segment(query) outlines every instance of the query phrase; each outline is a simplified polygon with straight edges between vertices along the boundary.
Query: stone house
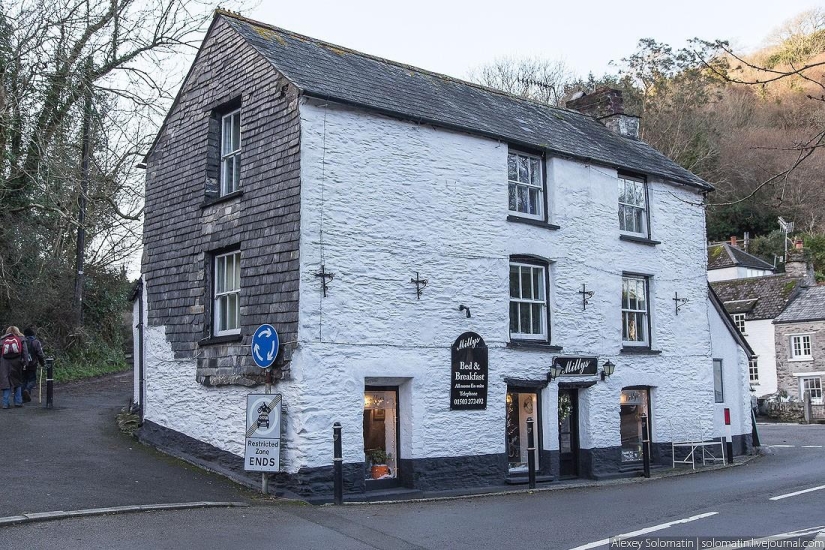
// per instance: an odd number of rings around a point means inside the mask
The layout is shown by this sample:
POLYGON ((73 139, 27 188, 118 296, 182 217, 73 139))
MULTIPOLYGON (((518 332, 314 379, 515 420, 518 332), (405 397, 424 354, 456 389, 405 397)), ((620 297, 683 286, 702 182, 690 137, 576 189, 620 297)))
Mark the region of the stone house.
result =
POLYGON ((825 377, 825 286, 802 288, 799 293, 773 322, 776 328, 775 341, 777 353, 777 368, 778 388, 793 397, 802 400, 807 391, 810 396, 811 403, 815 405, 823 405, 823 377, 825 377))
MULTIPOLYGON (((261 391, 266 374, 252 362, 250 340, 257 326, 268 322, 279 331, 281 345, 273 371, 274 389, 283 398, 279 485, 306 496, 331 492, 332 424, 341 422, 346 491, 359 493, 389 486, 428 490, 522 482, 528 462, 528 419, 533 422, 539 480, 634 474, 641 467, 643 424, 649 420, 654 460, 669 464, 670 441, 693 437, 698 425, 712 438, 715 409, 713 356, 705 270, 703 197, 713 187, 637 139, 638 119, 623 113, 619 91, 599 90, 560 109, 317 40, 218 10, 188 75, 146 159, 143 289, 135 299, 139 352, 135 401, 142 407, 142 440, 216 469, 240 470, 243 463, 246 395, 261 391), (388 456, 388 473, 376 481, 369 473, 375 450, 388 456)), ((751 441, 749 420, 734 431, 738 450, 747 450, 751 441)))

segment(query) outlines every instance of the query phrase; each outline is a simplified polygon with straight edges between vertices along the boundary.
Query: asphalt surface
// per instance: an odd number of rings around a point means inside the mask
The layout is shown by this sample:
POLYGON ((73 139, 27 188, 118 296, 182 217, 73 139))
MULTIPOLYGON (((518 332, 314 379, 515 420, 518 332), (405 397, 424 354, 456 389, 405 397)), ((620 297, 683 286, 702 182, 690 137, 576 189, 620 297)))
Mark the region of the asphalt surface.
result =
POLYGON ((255 549, 260 548, 342 549, 381 548, 474 549, 519 547, 559 549, 607 548, 606 538, 641 532, 646 536, 714 536, 765 537, 780 534, 784 540, 812 540, 819 535, 825 549, 825 425, 759 425, 765 454, 744 465, 690 475, 651 480, 622 480, 593 487, 423 502, 318 507, 260 499, 234 485, 142 447, 117 431, 112 418, 129 397, 129 379, 63 389, 55 399, 64 408, 51 411, 30 408, 0 414, 4 442, 0 457, 6 465, 12 457, 38 472, 25 480, 11 475, 0 493, 0 517, 30 510, 74 509, 113 505, 212 500, 249 502, 249 508, 223 508, 110 515, 0 527, 0 547, 59 548, 255 549), (791 530, 805 533, 788 538, 791 530), (45 451, 50 440, 53 453, 45 451))
POLYGON ((84 509, 135 504, 139 505, 199 501, 246 501, 250 495, 235 484, 146 447, 119 431, 115 422, 116 414, 128 404, 132 389, 132 373, 127 373, 84 382, 56 386, 54 393, 54 409, 46 410, 35 399, 23 407, 0 410, 0 462, 6 470, 0 490, 0 518, 24 513, 84 509))

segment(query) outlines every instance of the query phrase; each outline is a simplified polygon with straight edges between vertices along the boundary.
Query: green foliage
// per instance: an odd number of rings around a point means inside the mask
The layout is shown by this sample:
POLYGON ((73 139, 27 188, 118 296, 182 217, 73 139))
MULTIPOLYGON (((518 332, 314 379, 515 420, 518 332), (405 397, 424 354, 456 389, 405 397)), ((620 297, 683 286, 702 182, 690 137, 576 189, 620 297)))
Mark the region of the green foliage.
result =
POLYGON ((784 254, 784 233, 778 229, 764 235, 755 237, 750 240, 749 252, 771 263, 775 257, 782 257, 784 254))
POLYGON ((825 29, 821 29, 808 34, 795 36, 785 40, 777 49, 766 58, 764 63, 767 69, 773 69, 781 65, 798 65, 806 62, 812 57, 821 53, 825 52, 825 29))
POLYGON ((769 233, 777 227, 777 217, 782 214, 754 200, 727 206, 709 206, 707 210, 707 227, 708 239, 712 241, 723 241, 734 235, 742 236, 746 231, 753 235, 764 235, 769 233))
POLYGON ((118 342, 114 344, 107 342, 98 336, 92 336, 82 345, 75 346, 55 361, 54 377, 56 382, 64 382, 98 376, 111 373, 124 371, 129 369, 124 356, 122 343, 118 342))
POLYGON ((825 234, 821 234, 815 235, 809 234, 803 236, 803 241, 805 249, 807 250, 815 271, 817 282, 825 282, 825 234))

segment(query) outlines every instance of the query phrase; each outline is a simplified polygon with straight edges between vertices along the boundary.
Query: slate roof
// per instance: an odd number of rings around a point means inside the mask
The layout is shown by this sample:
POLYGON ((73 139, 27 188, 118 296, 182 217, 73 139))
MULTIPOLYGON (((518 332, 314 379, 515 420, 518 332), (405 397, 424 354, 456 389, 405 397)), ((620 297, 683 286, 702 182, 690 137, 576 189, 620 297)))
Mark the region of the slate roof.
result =
POLYGON ((802 289, 796 298, 788 304, 784 311, 775 319, 774 323, 786 323, 825 320, 825 286, 817 286, 802 289))
POLYGON ((708 258, 708 270, 720 269, 737 266, 773 271, 775 266, 739 248, 726 243, 721 243, 714 245, 710 245, 707 250, 708 258))
POLYGON ((279 71, 306 95, 368 109, 382 114, 500 139, 512 144, 541 149, 560 156, 567 156, 643 173, 712 192, 712 186, 643 142, 615 134, 594 118, 571 110, 555 108, 489 88, 337 46, 217 9, 215 18, 223 18, 250 44, 279 71))
POLYGON ((801 280, 782 274, 769 276, 719 281, 710 283, 713 289, 722 301, 729 312, 741 312, 741 301, 752 301, 753 305, 746 318, 749 320, 774 319, 781 313, 790 299, 794 298, 798 290, 801 280))

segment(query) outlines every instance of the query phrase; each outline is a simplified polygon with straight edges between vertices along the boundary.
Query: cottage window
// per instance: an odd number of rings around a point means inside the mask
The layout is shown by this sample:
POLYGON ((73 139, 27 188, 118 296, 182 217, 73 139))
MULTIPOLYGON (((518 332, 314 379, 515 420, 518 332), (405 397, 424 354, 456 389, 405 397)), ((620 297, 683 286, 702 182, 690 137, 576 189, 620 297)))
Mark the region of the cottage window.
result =
POLYGON ((214 276, 215 285, 214 300, 214 335, 238 334, 240 330, 239 318, 240 314, 239 299, 240 293, 240 252, 227 253, 215 257, 214 276))
POLYGON ((804 399, 806 393, 809 393, 811 403, 819 405, 823 404, 823 397, 821 379, 820 377, 807 377, 800 379, 800 387, 801 393, 800 398, 804 399))
POLYGON ((724 403, 723 378, 723 373, 722 369, 723 363, 721 359, 713 359, 714 392, 715 400, 716 403, 724 403))
POLYGON ((508 157, 508 176, 509 210, 517 213, 521 216, 536 219, 544 219, 544 185, 542 167, 542 161, 540 157, 521 153, 509 152, 508 157))
POLYGON ((517 339, 548 340, 546 278, 546 266, 521 263, 510 263, 510 337, 517 339))
POLYGON ((620 231, 639 236, 648 237, 647 195, 646 184, 644 180, 620 175, 618 179, 619 199, 619 207, 618 211, 620 231))
POLYGON ((736 327, 741 334, 745 334, 745 319, 746 315, 743 313, 735 313, 737 314, 732 314, 732 318, 734 322, 736 327))
POLYGON ((627 275, 622 277, 622 340, 624 346, 650 346, 649 331, 648 279, 643 276, 631 276, 627 275))
POLYGON ((754 384, 758 384, 759 382, 758 363, 757 359, 749 359, 749 381, 754 384))
POLYGON ((223 196, 234 192, 239 189, 239 184, 241 153, 240 124, 240 110, 236 110, 221 117, 221 173, 220 194, 223 196))
POLYGON ((790 338, 790 359, 795 360, 808 360, 812 359, 811 346, 811 335, 792 335, 790 338))

